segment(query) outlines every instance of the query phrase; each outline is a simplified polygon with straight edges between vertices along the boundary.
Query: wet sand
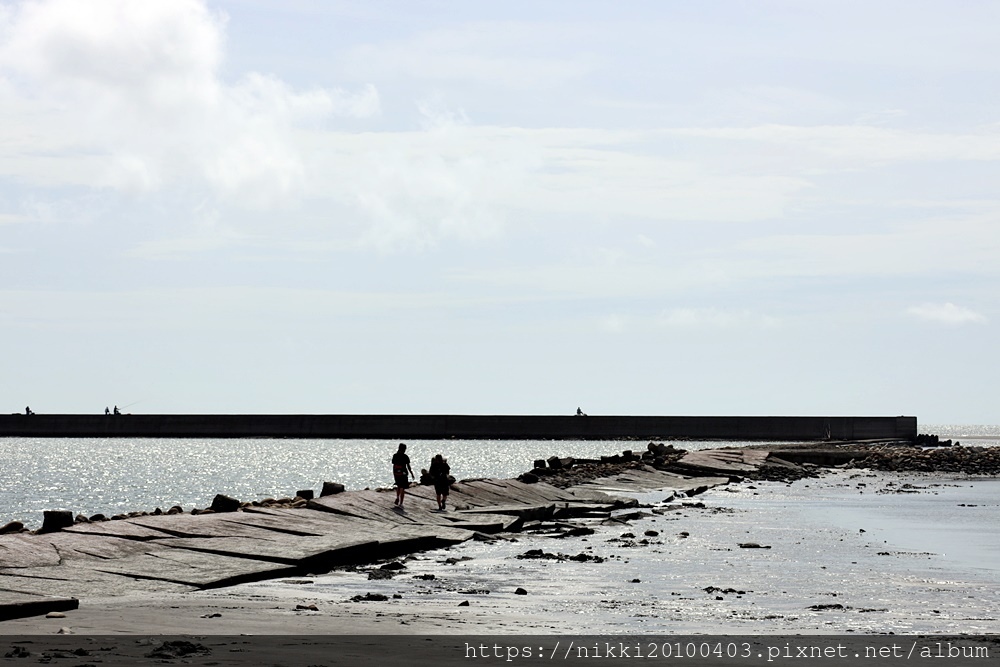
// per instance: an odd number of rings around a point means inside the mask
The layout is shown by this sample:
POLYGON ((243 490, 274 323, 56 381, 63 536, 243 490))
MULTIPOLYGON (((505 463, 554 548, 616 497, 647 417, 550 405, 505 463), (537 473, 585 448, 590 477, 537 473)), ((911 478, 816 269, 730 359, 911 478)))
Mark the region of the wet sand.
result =
POLYGON ((638 498, 651 506, 637 519, 590 524, 594 534, 557 539, 541 534, 522 533, 418 554, 397 561, 404 566, 387 579, 369 579, 381 564, 323 575, 271 581, 183 595, 88 600, 62 618, 27 618, 0 623, 0 634, 190 634, 201 635, 382 634, 689 634, 846 633, 917 633, 974 634, 1000 633, 1000 532, 992 521, 1000 500, 1000 481, 850 470, 790 483, 748 482, 721 487, 686 501, 666 500, 669 492, 644 493, 638 498), (534 549, 556 558, 519 558, 534 549), (385 600, 351 601, 357 596, 385 596, 385 600))

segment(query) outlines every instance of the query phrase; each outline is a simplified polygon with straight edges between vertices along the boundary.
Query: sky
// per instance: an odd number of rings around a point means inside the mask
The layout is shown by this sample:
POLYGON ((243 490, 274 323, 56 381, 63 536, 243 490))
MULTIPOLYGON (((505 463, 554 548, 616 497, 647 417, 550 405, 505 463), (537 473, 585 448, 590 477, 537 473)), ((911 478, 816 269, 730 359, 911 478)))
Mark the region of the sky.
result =
POLYGON ((732 0, 685 2, 386 0, 0 0, 0 411, 95 414, 114 404, 132 413, 330 413, 570 414, 667 415, 916 415, 921 423, 997 424, 1000 305, 1000 9, 996 2, 732 0))

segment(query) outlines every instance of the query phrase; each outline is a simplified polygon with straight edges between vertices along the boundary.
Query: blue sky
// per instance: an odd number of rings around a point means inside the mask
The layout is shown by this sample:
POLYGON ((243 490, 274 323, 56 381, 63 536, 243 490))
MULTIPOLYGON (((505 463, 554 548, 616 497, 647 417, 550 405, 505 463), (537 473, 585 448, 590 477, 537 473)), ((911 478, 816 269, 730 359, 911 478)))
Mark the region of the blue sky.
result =
POLYGON ((997 3, 864 2, 358 2, 142 0, 0 0, 0 404, 10 411, 97 412, 114 403, 135 412, 424 413, 597 414, 913 414, 926 423, 995 423, 1000 241, 1000 48, 997 3))

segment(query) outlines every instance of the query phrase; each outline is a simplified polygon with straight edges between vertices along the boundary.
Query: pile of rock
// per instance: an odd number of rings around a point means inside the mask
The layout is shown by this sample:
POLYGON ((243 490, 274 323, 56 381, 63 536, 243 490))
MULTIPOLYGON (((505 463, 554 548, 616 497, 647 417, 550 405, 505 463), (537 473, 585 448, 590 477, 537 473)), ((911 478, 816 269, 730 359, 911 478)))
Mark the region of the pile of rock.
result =
POLYGON ((863 456, 852 462, 848 467, 857 468, 866 468, 890 471, 914 471, 963 473, 975 475, 1000 475, 1000 448, 970 447, 953 446, 930 450, 911 447, 886 447, 872 448, 863 456))
POLYGON ((686 450, 678 449, 668 444, 650 442, 645 451, 626 450, 619 454, 608 456, 602 456, 599 460, 552 456, 547 459, 535 459, 533 469, 519 476, 520 481, 532 483, 542 480, 559 488, 567 488, 598 478, 616 474, 625 469, 648 465, 658 468, 667 469, 685 454, 686 450))

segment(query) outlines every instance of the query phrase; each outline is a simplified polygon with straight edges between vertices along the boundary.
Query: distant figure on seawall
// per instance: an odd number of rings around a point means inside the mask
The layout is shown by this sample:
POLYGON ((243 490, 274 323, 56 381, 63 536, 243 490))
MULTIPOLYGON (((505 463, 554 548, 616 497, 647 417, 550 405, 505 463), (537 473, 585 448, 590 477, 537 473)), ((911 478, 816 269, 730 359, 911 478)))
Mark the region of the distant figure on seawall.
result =
POLYGON ((106 406, 104 414, 106 415, 110 415, 110 409, 106 406))
POLYGON ((120 415, 121 413, 117 405, 114 406, 113 414, 116 415, 120 415))
POLYGON ((25 414, 27 415, 31 415, 35 414, 30 408, 30 406, 26 406, 25 410, 25 414))
POLYGON ((576 411, 576 416, 587 416, 586 413, 585 414, 579 406, 576 411))

